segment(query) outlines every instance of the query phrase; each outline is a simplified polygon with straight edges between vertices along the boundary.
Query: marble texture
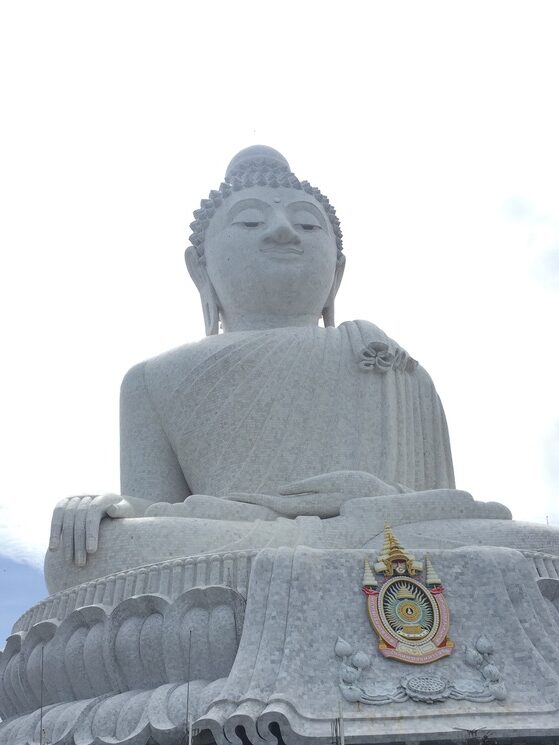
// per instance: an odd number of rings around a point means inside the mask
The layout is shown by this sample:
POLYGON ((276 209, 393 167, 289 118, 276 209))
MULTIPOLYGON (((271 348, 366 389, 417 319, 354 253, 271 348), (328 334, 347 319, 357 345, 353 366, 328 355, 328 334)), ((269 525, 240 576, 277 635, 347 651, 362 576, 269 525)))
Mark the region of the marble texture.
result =
POLYGON ((230 521, 231 544, 223 545, 222 521, 175 517, 172 512, 182 505, 168 505, 168 514, 156 518, 105 520, 101 528, 99 550, 91 556, 84 567, 69 566, 60 552, 48 552, 45 569, 51 591, 58 592, 96 578, 148 564, 187 556, 191 550, 194 556, 207 553, 250 551, 281 545, 305 545, 316 548, 345 548, 376 547, 381 541, 385 522, 397 527, 406 545, 439 548, 450 548, 468 545, 488 545, 507 546, 527 551, 542 551, 559 556, 559 535, 557 530, 546 526, 515 522, 510 519, 510 512, 500 504, 477 502, 468 493, 455 490, 431 490, 427 492, 372 498, 354 498, 342 505, 338 517, 321 520, 317 517, 304 516, 291 520, 280 518, 276 520, 230 521), (190 526, 192 530, 190 546, 185 539, 190 526), (215 544, 210 543, 215 525, 215 544))
POLYGON ((308 182, 298 180, 278 151, 259 146, 240 152, 228 166, 225 182, 196 209, 185 263, 201 297, 207 338, 136 365, 126 375, 121 388, 121 493, 63 498, 54 510, 45 573, 50 596, 18 619, 0 659, 0 745, 176 745, 184 739, 187 697, 200 742, 237 745, 272 743, 327 745, 342 704, 346 738, 353 743, 431 743, 459 739, 461 730, 488 730, 498 741, 531 736, 542 742, 559 741, 559 530, 516 522, 503 504, 478 502, 455 486, 449 438, 443 409, 430 376, 413 356, 376 326, 363 320, 334 325, 334 307, 345 264, 340 224, 330 201, 308 182), (421 675, 379 653, 360 588, 365 558, 373 560, 382 545, 385 522, 395 529, 399 540, 420 559, 428 552, 443 582, 451 616, 450 638, 457 644, 454 653, 426 666, 421 675))
POLYGON ((445 414, 431 378, 413 356, 371 322, 346 322, 334 328, 334 304, 345 264, 339 221, 327 197, 291 173, 286 159, 271 148, 257 147, 240 152, 228 167, 225 181, 197 210, 185 263, 200 293, 205 315, 207 338, 136 365, 125 376, 121 390, 121 485, 123 494, 66 498, 55 509, 45 570, 48 591, 55 592, 97 577, 172 558, 285 545, 321 548, 355 548, 369 544, 379 532, 377 516, 396 524, 417 523, 419 545, 446 546, 488 542, 491 534, 508 537, 500 544, 554 551, 555 537, 510 524, 510 512, 502 505, 474 503, 469 494, 456 490, 445 414))
MULTIPOLYGON (((39 602, 28 610, 14 623, 12 634, 29 631, 32 626, 43 621, 53 621, 59 623, 75 610, 92 604, 102 606, 109 610, 124 600, 137 595, 156 594, 173 601, 184 592, 193 588, 218 585, 230 587, 246 600, 253 561, 259 551, 253 550, 174 559, 119 572, 83 583, 56 593, 39 602)), ((527 566, 545 599, 559 611, 559 556, 536 551, 523 550, 522 554, 527 561, 527 566)), ((376 548, 381 548, 380 534, 375 542, 376 548)))
POLYGON ((87 605, 73 611, 60 622, 46 621, 36 624, 27 632, 12 636, 0 660, 2 717, 9 717, 36 710, 40 704, 40 670, 42 649, 44 676, 49 682, 44 691, 44 705, 101 697, 120 691, 155 688, 166 683, 184 683, 187 679, 188 663, 189 629, 192 633, 190 663, 192 676, 209 682, 227 677, 235 659, 243 624, 245 599, 229 587, 218 586, 190 589, 172 601, 155 594, 138 595, 119 602, 110 610, 100 605, 87 605))
MULTIPOLYGON (((155 594, 121 600, 109 613, 93 605, 72 612, 51 631, 20 633, 22 653, 12 649, 8 662, 11 697, 43 645, 46 659, 60 671, 51 673, 50 680, 69 681, 58 702, 49 699, 44 718, 45 730, 52 745, 74 741, 89 745, 166 743, 178 743, 185 728, 185 636, 178 629, 193 626, 206 642, 197 641, 197 662, 192 665, 190 703, 197 731, 208 731, 218 744, 275 742, 279 732, 285 742, 330 741, 332 720, 339 713, 339 659, 334 651, 339 635, 355 649, 364 650, 371 661, 360 682, 365 689, 397 689, 418 670, 380 656, 360 588, 364 558, 373 559, 377 551, 278 548, 261 550, 254 561, 238 650, 232 634, 229 657, 220 651, 217 657, 226 668, 209 667, 207 615, 188 616, 187 609, 224 608, 217 627, 233 629, 244 608, 235 591, 225 587, 206 587, 185 592, 171 605, 155 594), (108 652, 83 681, 76 659, 87 651, 89 637, 110 628, 108 652), (100 687, 89 692, 83 688, 94 678, 100 687), (143 644, 150 648, 154 661, 139 652, 143 644)), ((559 738, 559 612, 543 598, 534 580, 534 565, 516 550, 501 548, 465 548, 428 552, 444 584, 451 615, 455 653, 433 665, 422 666, 422 674, 446 679, 459 686, 478 685, 479 674, 467 660, 465 650, 484 634, 493 644, 492 662, 502 677, 505 694, 500 699, 467 701, 449 698, 429 702, 416 697, 372 707, 343 700, 345 736, 369 742, 422 742, 454 737, 459 729, 485 729, 504 739, 528 732, 543 742, 559 738)), ((21 698, 26 705, 0 728, 1 745, 38 742, 36 699, 26 699, 22 689, 21 698)), ((5 707, 5 690, 0 695, 5 707)))
MULTIPOLYGON (((331 518, 339 515, 341 506, 356 497, 374 497, 455 487, 445 415, 430 377, 410 354, 373 324, 361 320, 334 326, 334 305, 345 267, 341 229, 334 209, 322 192, 293 175, 285 158, 271 148, 256 146, 235 155, 227 170, 225 182, 204 200, 194 214, 192 244, 185 253, 187 268, 201 295, 208 338, 137 365, 124 378, 121 393, 121 494, 74 497, 63 500, 54 510, 50 546, 64 561, 71 575, 71 564, 84 568, 99 551, 99 526, 103 517, 144 520, 142 539, 154 548, 153 561, 165 548, 167 504, 184 503, 181 511, 184 551, 190 556, 249 541, 263 530, 257 521, 275 522, 264 529, 271 539, 253 545, 295 545, 309 541, 293 521, 301 517, 331 518)), ((47 561, 47 580, 50 590, 69 585, 58 560, 54 572, 47 561)))

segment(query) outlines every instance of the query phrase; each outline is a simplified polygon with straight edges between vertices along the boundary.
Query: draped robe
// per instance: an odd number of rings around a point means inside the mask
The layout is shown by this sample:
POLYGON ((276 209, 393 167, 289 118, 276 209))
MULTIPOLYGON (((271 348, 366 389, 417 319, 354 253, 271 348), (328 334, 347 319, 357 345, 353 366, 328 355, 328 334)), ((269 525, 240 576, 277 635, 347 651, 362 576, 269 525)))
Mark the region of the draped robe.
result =
POLYGON ((400 484, 415 491, 455 487, 447 427, 442 407, 429 375, 377 327, 362 320, 332 328, 306 327, 230 333, 189 345, 138 365, 124 379, 121 402, 121 465, 123 494, 174 502, 194 493, 221 496, 237 492, 275 494, 281 486, 300 479, 334 471, 366 471, 387 482, 400 484), (392 367, 363 366, 363 351, 373 342, 384 342, 395 359, 392 367))

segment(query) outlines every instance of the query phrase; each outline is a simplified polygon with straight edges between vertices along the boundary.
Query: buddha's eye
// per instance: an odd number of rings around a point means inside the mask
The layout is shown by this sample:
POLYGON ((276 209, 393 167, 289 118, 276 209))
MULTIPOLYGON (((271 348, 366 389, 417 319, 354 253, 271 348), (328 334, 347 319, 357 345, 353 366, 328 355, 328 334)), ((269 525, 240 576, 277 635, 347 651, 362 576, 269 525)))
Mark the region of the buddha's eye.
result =
POLYGON ((243 228, 252 229, 258 228, 264 224, 264 216, 259 208, 249 207, 240 210, 233 220, 233 224, 243 228))
POLYGON ((309 232, 318 231, 323 229, 320 218, 314 213, 313 209, 298 205, 293 208, 292 215, 292 223, 295 228, 300 231, 309 232))
POLYGON ((300 226, 303 230, 308 232, 317 230, 321 230, 321 226, 316 224, 306 223, 299 223, 299 228, 300 226))

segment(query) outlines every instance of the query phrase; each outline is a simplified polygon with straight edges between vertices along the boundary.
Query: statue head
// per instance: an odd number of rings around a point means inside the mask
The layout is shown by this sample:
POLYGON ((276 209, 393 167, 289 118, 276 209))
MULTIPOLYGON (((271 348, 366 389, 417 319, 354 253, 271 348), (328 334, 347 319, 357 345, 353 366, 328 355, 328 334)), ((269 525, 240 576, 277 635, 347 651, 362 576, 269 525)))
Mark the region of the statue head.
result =
POLYGON ((237 328, 242 328, 242 317, 268 319, 273 326, 274 314, 309 319, 323 317, 325 325, 334 325, 334 300, 342 278, 345 258, 342 252, 342 234, 334 208, 320 191, 293 175, 286 159, 277 151, 265 146, 253 146, 239 152, 228 166, 224 182, 204 200, 194 214, 191 242, 185 253, 187 268, 201 295, 207 336, 218 333, 220 317, 227 329, 234 317, 237 328))

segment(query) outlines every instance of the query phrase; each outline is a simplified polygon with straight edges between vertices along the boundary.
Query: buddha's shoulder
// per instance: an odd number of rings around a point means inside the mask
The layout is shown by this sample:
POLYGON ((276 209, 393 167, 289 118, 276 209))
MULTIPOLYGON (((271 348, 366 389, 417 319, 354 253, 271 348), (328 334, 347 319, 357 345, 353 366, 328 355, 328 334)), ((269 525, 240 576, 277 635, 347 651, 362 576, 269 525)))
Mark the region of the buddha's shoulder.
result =
POLYGON ((351 334, 359 334, 362 338, 364 342, 378 341, 395 343, 384 331, 370 321, 359 319, 360 320, 345 321, 338 326, 338 329, 345 329, 351 334))
POLYGON ((374 350, 376 345, 384 345, 391 361, 393 369, 410 373, 419 379, 430 380, 429 376, 407 350, 373 323, 361 320, 343 322, 335 329, 314 328, 305 330, 284 328, 259 332, 234 332, 207 337, 197 342, 186 344, 139 363, 130 369, 125 376, 122 385, 122 391, 147 387, 152 393, 165 395, 175 389, 178 383, 185 378, 211 358, 220 356, 220 352, 230 347, 258 344, 264 335, 289 341, 292 334, 298 334, 301 343, 313 344, 326 334, 342 334, 348 341, 348 352, 360 358, 369 346, 374 350))
POLYGON ((368 320, 358 319, 360 320, 347 321, 340 324, 339 329, 345 328, 350 329, 355 333, 358 333, 362 338, 364 343, 377 342, 383 342, 388 344, 393 347, 403 348, 397 342, 378 326, 368 320))
POLYGON ((121 390, 125 392, 129 389, 145 386, 151 389, 155 388, 160 389, 174 387, 177 381, 187 375, 206 360, 227 347, 238 342, 241 334, 231 333, 207 337, 199 341, 185 344, 138 363, 128 370, 122 381, 121 390))
MULTIPOLYGON (((394 370, 411 374, 419 381, 432 385, 432 380, 427 372, 413 355, 407 349, 378 326, 366 320, 356 320, 340 324, 339 329, 345 329, 357 345, 361 344, 361 353, 366 355, 368 350, 376 354, 384 349, 387 355, 384 359, 391 362, 394 370)), ((365 367, 370 360, 364 359, 365 367)))

